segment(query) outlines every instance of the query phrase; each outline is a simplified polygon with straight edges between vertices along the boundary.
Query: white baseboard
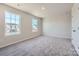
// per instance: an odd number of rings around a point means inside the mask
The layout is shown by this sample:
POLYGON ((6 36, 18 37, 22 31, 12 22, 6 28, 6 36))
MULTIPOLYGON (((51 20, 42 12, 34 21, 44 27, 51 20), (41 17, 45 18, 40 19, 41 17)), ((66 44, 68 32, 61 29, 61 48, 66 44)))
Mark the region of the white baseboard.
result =
POLYGON ((71 37, 64 36, 52 35, 44 34, 42 35, 48 36, 60 38, 70 39, 71 41, 71 37))
POLYGON ((0 48, 2 48, 6 47, 10 45, 16 44, 16 43, 20 42, 31 39, 35 38, 39 36, 40 36, 42 35, 38 35, 36 36, 27 38, 20 40, 18 40, 12 43, 11 41, 11 43, 0 46, 0 48))

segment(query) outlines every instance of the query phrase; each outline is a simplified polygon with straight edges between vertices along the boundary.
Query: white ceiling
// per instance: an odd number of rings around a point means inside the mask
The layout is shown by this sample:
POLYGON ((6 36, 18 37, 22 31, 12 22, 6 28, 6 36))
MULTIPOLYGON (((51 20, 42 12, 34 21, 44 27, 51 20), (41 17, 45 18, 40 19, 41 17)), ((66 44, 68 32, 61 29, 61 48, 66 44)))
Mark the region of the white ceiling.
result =
POLYGON ((41 17, 46 17, 44 16, 55 14, 53 15, 57 14, 55 15, 60 14, 70 13, 71 9, 73 4, 69 3, 19 3, 21 4, 13 3, 7 3, 7 5, 17 8, 30 13, 36 16, 41 17), (44 7, 45 9, 46 10, 42 10, 41 7, 44 7))

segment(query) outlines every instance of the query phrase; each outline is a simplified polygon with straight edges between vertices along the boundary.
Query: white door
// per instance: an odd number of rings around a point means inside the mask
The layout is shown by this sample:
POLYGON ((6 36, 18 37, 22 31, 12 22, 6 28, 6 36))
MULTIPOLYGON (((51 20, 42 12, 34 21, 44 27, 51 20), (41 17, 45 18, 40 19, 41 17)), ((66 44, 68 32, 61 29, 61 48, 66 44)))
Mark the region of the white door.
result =
POLYGON ((79 8, 76 6, 75 10, 73 11, 74 13, 73 12, 72 23, 72 38, 73 40, 72 41, 74 45, 76 50, 78 53, 79 55, 79 8))

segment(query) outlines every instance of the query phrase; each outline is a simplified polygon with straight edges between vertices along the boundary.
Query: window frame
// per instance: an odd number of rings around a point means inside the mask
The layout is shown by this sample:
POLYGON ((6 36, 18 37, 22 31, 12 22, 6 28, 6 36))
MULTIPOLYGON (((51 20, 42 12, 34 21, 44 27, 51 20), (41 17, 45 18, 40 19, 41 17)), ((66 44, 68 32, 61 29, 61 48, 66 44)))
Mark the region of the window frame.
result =
POLYGON ((21 16, 19 14, 13 13, 13 12, 5 11, 4 16, 5 16, 5 34, 6 36, 10 36, 10 35, 16 35, 21 33, 21 30, 20 30, 21 28, 20 27, 22 26, 20 24, 21 24, 21 16), (16 21, 17 20, 16 17, 20 17, 18 18, 18 22, 19 24, 16 24, 16 21), (8 16, 7 15, 6 13, 9 13, 9 18, 7 19, 8 16), (12 18, 14 14, 15 17, 14 18, 12 18), (10 23, 8 23, 8 21, 7 21, 9 19, 10 23), (14 20, 14 23, 11 21, 14 20), (8 27, 9 27, 9 30, 8 30, 8 27), (13 29, 13 27, 16 27, 13 29), (12 30, 14 30, 14 32, 12 30), (12 32, 10 32, 11 30, 12 32), (7 27, 7 26, 9 26, 7 27), (15 19, 14 19, 15 18, 15 19), (7 20, 6 20, 7 19, 7 20), (11 29, 12 29, 12 30, 11 29))
POLYGON ((38 32, 39 28, 37 27, 39 27, 39 23, 37 18, 33 17, 32 20, 32 32, 38 32), (37 22, 35 26, 37 28, 36 30, 33 26, 33 22, 37 22))

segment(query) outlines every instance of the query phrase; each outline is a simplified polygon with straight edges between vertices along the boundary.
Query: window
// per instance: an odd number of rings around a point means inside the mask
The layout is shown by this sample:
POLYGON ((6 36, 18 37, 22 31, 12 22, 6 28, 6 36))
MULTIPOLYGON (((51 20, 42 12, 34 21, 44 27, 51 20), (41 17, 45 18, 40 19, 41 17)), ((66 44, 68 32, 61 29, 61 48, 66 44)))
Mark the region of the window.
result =
POLYGON ((6 11, 5 14, 5 35, 13 35, 21 33, 20 32, 20 19, 21 17, 19 15, 12 13, 6 11))
POLYGON ((38 30, 38 20, 34 18, 32 20, 32 32, 37 32, 38 30))

